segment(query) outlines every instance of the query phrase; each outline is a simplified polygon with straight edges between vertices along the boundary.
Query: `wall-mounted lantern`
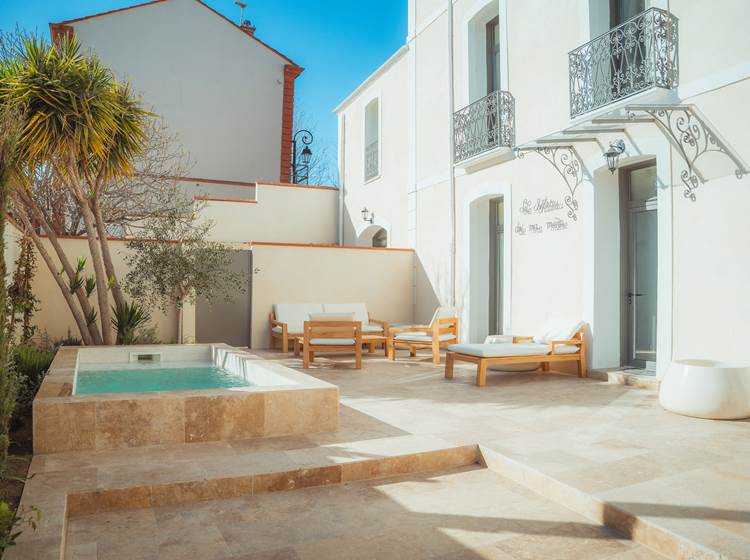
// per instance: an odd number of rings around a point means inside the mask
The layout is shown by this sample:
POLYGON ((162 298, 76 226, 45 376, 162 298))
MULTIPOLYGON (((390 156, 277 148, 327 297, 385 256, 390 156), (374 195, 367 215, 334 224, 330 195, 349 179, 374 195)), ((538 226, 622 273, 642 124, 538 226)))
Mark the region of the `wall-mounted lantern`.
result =
POLYGON ((293 184, 307 184, 309 179, 309 166, 312 156, 312 152, 309 146, 313 141, 313 136, 309 131, 304 129, 296 132, 293 137, 292 142, 292 155, 291 176, 293 184), (298 155, 298 140, 304 147, 298 155))
POLYGON ((607 166, 611 173, 614 174, 618 167, 619 156, 625 151, 625 143, 621 138, 610 143, 610 147, 604 154, 607 161, 607 166))
POLYGON ((374 223, 374 213, 370 212, 366 207, 364 207, 361 212, 363 221, 372 224, 374 223))

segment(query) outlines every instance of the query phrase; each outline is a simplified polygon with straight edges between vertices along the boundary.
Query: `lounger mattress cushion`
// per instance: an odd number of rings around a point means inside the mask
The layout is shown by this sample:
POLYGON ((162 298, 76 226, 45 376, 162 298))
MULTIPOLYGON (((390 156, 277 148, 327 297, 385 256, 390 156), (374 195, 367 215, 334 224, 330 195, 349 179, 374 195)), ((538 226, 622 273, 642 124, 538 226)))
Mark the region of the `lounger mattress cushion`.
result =
MULTIPOLYGON (((404 341, 428 343, 432 342, 432 336, 426 333, 414 332, 404 332, 400 333, 397 333, 394 338, 398 341, 404 341)), ((455 335, 448 333, 439 336, 439 341, 445 341, 455 339, 455 335)))
MULTIPOLYGON (((545 344, 529 343, 519 344, 501 343, 499 344, 457 344, 448 346, 447 350, 453 352, 484 358, 518 357, 529 356, 540 356, 550 354, 549 345, 545 344)), ((565 346, 556 348, 556 354, 575 353, 579 348, 575 346, 565 346)))

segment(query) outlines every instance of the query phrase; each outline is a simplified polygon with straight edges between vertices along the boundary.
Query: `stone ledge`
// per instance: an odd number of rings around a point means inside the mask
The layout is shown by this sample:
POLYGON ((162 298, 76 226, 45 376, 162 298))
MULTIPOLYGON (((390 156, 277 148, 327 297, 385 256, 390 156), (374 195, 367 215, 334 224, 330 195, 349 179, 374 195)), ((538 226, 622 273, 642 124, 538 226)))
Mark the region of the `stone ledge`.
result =
POLYGON ((483 445, 479 445, 480 462, 494 472, 509 479, 554 502, 558 503, 583 516, 620 533, 633 541, 670 558, 689 558, 695 560, 723 560, 727 557, 720 552, 706 547, 655 523, 617 506, 606 500, 562 482, 542 472, 483 445))
POLYGON ((477 445, 470 445, 409 454, 389 456, 365 460, 356 460, 320 466, 258 473, 231 477, 185 481, 121 488, 100 489, 92 491, 71 493, 67 495, 67 516, 72 517, 118 510, 156 507, 290 490, 356 481, 384 478, 414 473, 446 470, 470 465, 479 462, 477 445))

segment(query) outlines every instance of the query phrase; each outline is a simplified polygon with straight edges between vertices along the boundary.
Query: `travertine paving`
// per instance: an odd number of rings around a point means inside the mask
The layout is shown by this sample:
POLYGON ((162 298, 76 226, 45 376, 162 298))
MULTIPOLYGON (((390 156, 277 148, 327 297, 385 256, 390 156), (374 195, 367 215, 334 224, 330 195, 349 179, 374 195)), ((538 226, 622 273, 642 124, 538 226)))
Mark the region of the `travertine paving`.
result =
MULTIPOLYGON (((340 387, 340 427, 339 432, 232 442, 214 442, 89 452, 71 452, 35 456, 31 469, 35 476, 27 484, 22 504, 40 506, 45 513, 43 525, 35 535, 26 535, 7 558, 60 558, 60 534, 73 532, 83 517, 73 517, 65 528, 66 494, 158 484, 186 483, 277 471, 346 464, 357 461, 391 458, 389 475, 407 466, 399 456, 478 444, 490 467, 557 504, 562 504, 585 516, 594 527, 600 520, 634 535, 637 540, 675 558, 750 558, 750 422, 709 422, 670 414, 659 408, 656 392, 556 374, 490 373, 485 388, 474 387, 472 371, 457 369, 454 381, 443 380, 441 367, 432 365, 426 357, 400 357, 396 363, 369 354, 361 371, 321 356, 307 373, 340 387)), ((555 534, 517 534, 519 548, 501 551, 514 557, 541 558, 534 547, 544 547, 551 537, 567 539, 555 534)), ((313 495, 317 490, 309 489, 280 494, 234 498, 217 502, 289 503, 298 492, 313 495)), ((296 515, 305 508, 288 508, 284 526, 292 537, 304 525, 296 515)), ((264 357, 301 369, 301 362, 290 355, 262 353, 264 357)), ((349 494, 341 484, 320 492, 332 492, 334 502, 349 494)), ((587 558, 578 549, 551 558, 587 558)), ((202 506, 192 503, 167 507, 191 511, 202 506)), ((93 554, 91 542, 77 550, 76 555, 93 554)), ((132 514, 140 519, 153 509, 142 506, 132 514)), ((461 544, 474 559, 481 547, 461 544)), ((519 518, 509 505, 497 515, 519 518)), ((182 534, 177 521, 170 526, 177 542, 182 534)), ((641 550, 626 550, 624 558, 640 558, 641 550)), ((369 508, 357 501, 360 518, 369 508)), ((110 512, 96 514, 103 519, 122 514, 110 512)), ((211 529, 201 534, 210 541, 211 529)), ((340 517, 332 517, 332 523, 342 523, 340 517)))
POLYGON ((484 468, 478 467, 451 472, 364 482, 176 506, 106 513, 75 518, 69 523, 66 560, 87 560, 97 558, 136 558, 145 560, 212 559, 273 559, 277 560, 356 559, 495 559, 499 560, 553 558, 621 559, 658 560, 660 556, 484 468))

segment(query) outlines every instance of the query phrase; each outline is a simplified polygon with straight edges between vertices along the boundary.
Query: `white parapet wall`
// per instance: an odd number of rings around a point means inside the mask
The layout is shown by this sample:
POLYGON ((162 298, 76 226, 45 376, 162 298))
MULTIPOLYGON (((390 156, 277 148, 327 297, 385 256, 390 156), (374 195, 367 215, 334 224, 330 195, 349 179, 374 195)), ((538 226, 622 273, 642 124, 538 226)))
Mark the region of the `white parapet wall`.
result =
MULTIPOLYGON (((39 302, 38 307, 33 316, 33 324, 37 326, 37 336, 47 335, 52 338, 64 337, 69 333, 75 337, 80 337, 76 324, 54 277, 41 257, 37 253, 37 269, 33 283, 33 291, 39 302)), ((150 310, 153 325, 156 329, 156 334, 163 343, 175 342, 177 335, 177 313, 171 306, 164 312, 156 308, 150 310)), ((83 238, 72 238, 66 237, 59 240, 70 262, 74 265, 79 257, 87 258, 86 275, 93 274, 87 240, 83 238)), ((5 244, 6 265, 11 275, 17 256, 17 240, 21 235, 19 230, 10 222, 6 227, 5 244)), ((112 239, 110 245, 113 261, 118 279, 122 282, 127 272, 125 257, 127 252, 126 240, 112 239)), ((195 314, 191 307, 185 310, 184 328, 185 340, 191 342, 195 340, 195 329, 194 320, 195 314)), ((47 250, 57 259, 49 242, 44 240, 47 250)), ((91 299, 92 306, 97 309, 96 295, 92 294, 91 299)))
POLYGON ((263 241, 276 242, 330 244, 337 243, 337 216, 338 190, 332 187, 262 183, 255 185, 256 197, 251 200, 238 200, 234 198, 211 195, 200 198, 201 215, 213 222, 211 237, 217 241, 232 242, 263 241))
POLYGON ((392 322, 411 322, 413 318, 413 280, 414 252, 407 249, 381 249, 357 247, 334 247, 285 244, 257 243, 252 246, 253 255, 252 348, 265 348, 269 346, 269 315, 275 303, 365 303, 369 311, 375 318, 392 322))

